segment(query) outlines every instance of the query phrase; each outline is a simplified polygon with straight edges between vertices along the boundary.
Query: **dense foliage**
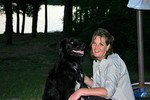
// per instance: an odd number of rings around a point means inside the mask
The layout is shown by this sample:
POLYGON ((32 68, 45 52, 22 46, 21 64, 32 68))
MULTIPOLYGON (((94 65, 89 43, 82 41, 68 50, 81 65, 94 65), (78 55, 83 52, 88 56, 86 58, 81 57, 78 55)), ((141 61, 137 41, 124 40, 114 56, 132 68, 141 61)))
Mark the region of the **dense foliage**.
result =
MULTIPOLYGON (((89 46, 91 38, 91 37, 95 29, 99 27, 101 27, 105 28, 111 32, 115 37, 115 41, 114 48, 115 52, 117 52, 124 58, 126 62, 132 66, 137 66, 138 64, 138 53, 137 42, 138 44, 137 35, 137 28, 136 15, 136 11, 135 9, 131 9, 127 7, 128 0, 48 0, 48 4, 54 4, 65 5, 66 2, 71 2, 71 4, 73 4, 73 17, 72 21, 73 21, 71 25, 67 23, 69 23, 72 17, 71 13, 68 13, 66 18, 64 15, 64 19, 66 19, 70 18, 67 22, 66 27, 72 27, 73 33, 69 34, 71 36, 76 36, 82 38, 87 44, 89 48, 91 46, 89 46)), ((149 61, 149 48, 150 50, 149 40, 150 36, 149 35, 150 30, 148 26, 149 26, 149 19, 150 11, 143 11, 143 29, 144 49, 144 59, 146 68, 149 69, 148 66, 150 62, 149 61)), ((67 5, 69 9, 72 9, 69 5, 70 4, 67 5)), ((1 1, 6 1, 4 0, 0 0, 1 1)), ((33 10, 28 10, 31 11, 33 10)))
MULTIPOLYGON (((90 42, 89 40, 90 40, 94 30, 100 27, 106 28, 108 30, 115 36, 115 41, 114 48, 115 52, 118 52, 125 60, 131 66, 138 66, 137 59, 138 61, 137 36, 137 29, 136 14, 136 10, 128 8, 127 6, 128 0, 108 0, 84 0, 80 1, 74 0, 76 1, 75 4, 76 4, 74 8, 75 9, 73 21, 73 25, 74 35, 76 36, 80 36, 89 46, 90 42)), ((143 32, 144 43, 145 57, 145 65, 148 70, 149 68, 148 69, 149 61, 149 52, 148 52, 150 47, 148 44, 149 36, 149 34, 148 36, 150 30, 148 26, 149 21, 149 11, 143 11, 143 27, 144 25, 143 32)))

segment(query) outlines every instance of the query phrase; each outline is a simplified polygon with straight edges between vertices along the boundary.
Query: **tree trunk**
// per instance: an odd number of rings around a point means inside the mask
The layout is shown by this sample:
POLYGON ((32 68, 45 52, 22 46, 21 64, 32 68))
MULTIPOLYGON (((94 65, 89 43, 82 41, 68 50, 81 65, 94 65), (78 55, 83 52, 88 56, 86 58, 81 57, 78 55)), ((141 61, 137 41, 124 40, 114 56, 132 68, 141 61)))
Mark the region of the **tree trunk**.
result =
POLYGON ((26 10, 24 8, 23 12, 23 16, 22 25, 22 29, 21 34, 24 34, 25 24, 25 19, 26 15, 25 17, 26 10))
POLYGON ((19 11, 19 3, 17 1, 17 22, 16 33, 19 34, 20 34, 20 24, 19 11))
POLYGON ((73 1, 71 0, 65 0, 65 4, 64 15, 64 21, 63 30, 64 34, 68 35, 68 34, 72 33, 72 8, 73 6, 72 5, 73 1))
POLYGON ((12 35, 13 31, 12 20, 12 4, 11 0, 9 1, 10 0, 6 0, 6 2, 4 4, 6 15, 6 24, 5 33, 7 36, 6 44, 11 45, 12 43, 12 35))
POLYGON ((32 36, 35 37, 37 36, 37 28, 38 14, 39 4, 39 0, 34 0, 34 7, 33 16, 32 29, 32 36))
POLYGON ((48 23, 47 16, 47 0, 45 0, 45 28, 44 33, 47 34, 47 21, 48 23))

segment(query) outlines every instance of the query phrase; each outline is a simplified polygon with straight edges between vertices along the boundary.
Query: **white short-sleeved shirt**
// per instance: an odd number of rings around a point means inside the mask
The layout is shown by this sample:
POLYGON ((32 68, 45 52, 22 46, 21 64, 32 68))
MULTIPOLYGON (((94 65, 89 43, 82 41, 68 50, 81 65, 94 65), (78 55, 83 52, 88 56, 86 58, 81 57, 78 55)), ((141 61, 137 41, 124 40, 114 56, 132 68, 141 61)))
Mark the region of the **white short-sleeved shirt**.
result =
POLYGON ((93 87, 105 87, 108 92, 107 100, 109 98, 111 98, 113 100, 135 100, 134 95, 131 84, 127 68, 124 62, 119 56, 119 55, 115 53, 113 54, 108 56, 107 59, 104 59, 100 61, 93 61, 93 83, 94 81, 93 87))

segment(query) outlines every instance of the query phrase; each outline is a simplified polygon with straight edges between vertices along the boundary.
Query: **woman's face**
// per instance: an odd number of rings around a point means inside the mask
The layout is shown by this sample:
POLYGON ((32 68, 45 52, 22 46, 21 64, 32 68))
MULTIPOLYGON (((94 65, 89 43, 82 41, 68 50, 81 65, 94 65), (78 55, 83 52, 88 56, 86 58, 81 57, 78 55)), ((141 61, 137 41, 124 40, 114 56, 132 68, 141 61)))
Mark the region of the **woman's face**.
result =
POLYGON ((107 46, 106 42, 106 38, 104 37, 96 36, 93 42, 92 43, 92 48, 93 56, 94 56, 99 60, 103 60, 101 59, 105 58, 105 55, 108 49, 109 49, 109 45, 107 46))

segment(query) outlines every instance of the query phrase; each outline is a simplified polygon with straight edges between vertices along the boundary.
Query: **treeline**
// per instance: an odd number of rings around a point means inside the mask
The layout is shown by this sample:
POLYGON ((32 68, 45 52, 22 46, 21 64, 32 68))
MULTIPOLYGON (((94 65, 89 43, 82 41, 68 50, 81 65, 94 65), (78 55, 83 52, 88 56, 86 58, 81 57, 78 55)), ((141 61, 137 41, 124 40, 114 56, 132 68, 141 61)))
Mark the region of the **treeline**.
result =
POLYGON ((61 0, 48 0, 48 4, 51 5, 63 5, 63 1, 61 0))
MULTIPOLYGON (((3 1, 5 13, 6 13, 6 33, 9 34, 7 39, 8 39, 7 43, 11 43, 11 34, 13 33, 12 26, 12 15, 14 6, 11 5, 15 3, 16 8, 19 8, 15 10, 18 11, 22 11, 22 7, 26 4, 25 8, 26 6, 25 14, 30 14, 33 18, 32 31, 33 37, 36 37, 37 32, 36 29, 37 29, 38 13, 41 4, 45 4, 45 29, 44 33, 47 33, 47 10, 47 5, 50 4, 57 4, 64 5, 64 9, 63 28, 63 32, 64 36, 74 36, 82 39, 86 42, 87 46, 90 44, 91 37, 93 33, 93 31, 99 27, 101 27, 105 28, 111 32, 115 37, 115 39, 114 50, 120 54, 131 66, 137 66, 138 57, 137 40, 137 26, 136 11, 135 9, 131 9, 127 7, 128 0, 0 0, 1 1, 3 1), (31 12, 33 13, 28 13, 31 12)), ((149 26, 150 20, 150 11, 142 11, 143 13, 143 34, 144 42, 145 66, 147 66, 150 64, 149 59, 150 59, 149 52, 150 47, 149 43, 150 35, 149 36, 150 30, 149 26)))
MULTIPOLYGON (((115 36, 114 51, 114 52, 118 52, 125 60, 130 67, 137 68, 138 64, 138 48, 137 29, 137 16, 136 11, 138 10, 132 9, 127 7, 128 1, 129 0, 83 0, 78 2, 74 2, 75 7, 74 7, 76 10, 73 15, 73 20, 72 27, 73 31, 74 31, 72 35, 77 36, 83 38, 86 43, 87 43, 89 47, 90 42, 93 31, 99 27, 101 27, 105 28, 110 31, 110 33, 114 35, 115 36)), ((143 30, 144 48, 144 62, 145 68, 150 70, 149 65, 150 64, 149 60, 150 58, 149 53, 150 47, 149 43, 150 35, 149 36, 150 30, 149 26, 150 20, 150 11, 148 10, 142 10, 143 30)))

